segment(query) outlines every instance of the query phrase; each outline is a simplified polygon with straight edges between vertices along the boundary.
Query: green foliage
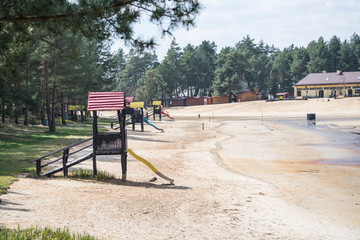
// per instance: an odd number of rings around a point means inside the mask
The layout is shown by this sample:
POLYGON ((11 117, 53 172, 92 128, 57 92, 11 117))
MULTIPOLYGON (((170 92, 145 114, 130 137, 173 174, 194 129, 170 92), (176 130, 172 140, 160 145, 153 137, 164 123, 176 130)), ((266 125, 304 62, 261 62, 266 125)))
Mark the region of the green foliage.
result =
POLYGON ((214 90, 217 95, 222 95, 231 91, 239 91, 244 90, 244 86, 245 80, 244 76, 248 62, 244 55, 238 50, 233 50, 231 52, 219 55, 219 62, 224 63, 215 70, 215 79, 213 85, 214 90))
POLYGON ((181 71, 182 71, 180 62, 183 54, 175 38, 173 38, 169 49, 166 56, 161 64, 160 71, 160 73, 167 86, 166 93, 165 97, 170 97, 174 95, 178 97, 182 87, 181 71))
POLYGON ((127 96, 134 96, 137 88, 142 86, 138 86, 139 79, 145 75, 146 71, 154 68, 157 62, 157 58, 156 55, 151 53, 142 51, 138 51, 135 49, 131 49, 129 53, 126 57, 126 61, 124 69, 120 72, 119 77, 119 82, 117 88, 118 91, 124 91, 127 96))
POLYGON ((158 25, 162 31, 164 35, 169 34, 175 29, 179 27, 183 27, 188 28, 193 26, 195 18, 200 13, 201 5, 197 0, 178 0, 160 1, 156 0, 146 1, 118 1, 114 0, 94 1, 90 0, 78 1, 33 0, 5 0, 0 2, 0 29, 8 28, 10 33, 5 39, 8 46, 17 40, 12 38, 12 33, 18 33, 25 36, 36 37, 33 33, 34 28, 44 30, 54 35, 60 36, 67 29, 77 34, 101 40, 105 40, 114 35, 126 42, 141 49, 151 47, 155 44, 154 39, 144 40, 139 37, 134 37, 133 24, 147 17, 148 21, 158 25))
POLYGON ((157 68, 155 69, 151 69, 147 71, 145 75, 140 78, 138 82, 138 86, 135 92, 135 97, 137 101, 144 101, 146 105, 151 105, 151 100, 153 99, 157 99, 162 98, 162 95, 161 95, 163 87, 159 87, 164 86, 162 82, 162 80, 159 74, 159 70, 157 68))
POLYGON ((326 46, 326 42, 324 41, 323 37, 319 37, 318 41, 313 41, 308 45, 307 49, 309 56, 309 61, 307 65, 307 68, 309 73, 313 73, 325 71, 328 69, 329 63, 329 57, 328 50, 326 46))
POLYGON ((10 229, 0 228, 0 240, 23 240, 36 239, 49 240, 53 239, 64 240, 95 240, 95 238, 89 235, 84 234, 72 233, 67 229, 58 229, 34 227, 29 228, 21 230, 19 226, 18 229, 10 229))

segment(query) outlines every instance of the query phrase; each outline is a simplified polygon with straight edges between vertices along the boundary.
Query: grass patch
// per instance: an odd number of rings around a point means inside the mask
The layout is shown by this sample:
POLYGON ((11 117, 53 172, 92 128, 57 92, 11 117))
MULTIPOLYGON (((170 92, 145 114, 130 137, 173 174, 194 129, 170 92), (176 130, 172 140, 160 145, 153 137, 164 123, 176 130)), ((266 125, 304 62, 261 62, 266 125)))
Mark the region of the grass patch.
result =
MULTIPOLYGON (((48 131, 48 127, 40 126, 33 126, 15 125, 11 124, 7 125, 2 125, 0 129, 0 194, 6 192, 6 191, 11 183, 16 180, 16 175, 23 173, 30 173, 35 171, 35 163, 30 164, 29 161, 37 158, 81 140, 92 136, 92 127, 87 123, 75 123, 67 126, 59 125, 54 133, 48 131)), ((103 128, 99 128, 99 131, 107 131, 103 128)))
POLYGON ((115 176, 105 171, 97 171, 97 175, 96 176, 93 174, 93 170, 80 168, 75 168, 77 169, 71 169, 73 170, 69 171, 69 177, 73 178, 88 179, 102 181, 110 180, 115 179, 115 176))
POLYGON ((65 240, 93 240, 97 239, 89 235, 69 233, 71 232, 67 229, 64 230, 60 229, 43 228, 35 227, 31 227, 33 228, 23 229, 1 229, 0 227, 0 239, 3 240, 24 240, 35 239, 50 240, 54 239, 65 240))

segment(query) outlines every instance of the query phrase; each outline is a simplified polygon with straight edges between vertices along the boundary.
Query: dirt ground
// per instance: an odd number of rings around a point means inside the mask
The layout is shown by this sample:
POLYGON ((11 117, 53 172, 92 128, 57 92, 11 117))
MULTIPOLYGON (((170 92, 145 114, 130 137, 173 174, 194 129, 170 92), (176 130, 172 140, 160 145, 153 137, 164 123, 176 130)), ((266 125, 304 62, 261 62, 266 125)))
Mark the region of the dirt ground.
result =
MULTIPOLYGON (((147 125, 144 132, 128 130, 128 147, 149 161, 166 176, 175 179, 175 186, 160 178, 154 182, 148 181, 156 175, 146 166, 129 155, 127 183, 121 182, 120 156, 98 156, 98 169, 115 174, 118 178, 107 183, 82 180, 72 180, 60 178, 46 179, 37 179, 22 177, 12 185, 7 194, 0 196, 0 225, 8 227, 46 226, 66 228, 79 233, 85 232, 102 239, 360 239, 360 98, 296 101, 266 102, 262 101, 166 109, 176 120, 150 121, 165 131, 161 132, 147 125), (316 113, 316 126, 307 126, 306 113, 316 113)), ((91 168, 92 161, 81 163, 82 168, 91 168)))

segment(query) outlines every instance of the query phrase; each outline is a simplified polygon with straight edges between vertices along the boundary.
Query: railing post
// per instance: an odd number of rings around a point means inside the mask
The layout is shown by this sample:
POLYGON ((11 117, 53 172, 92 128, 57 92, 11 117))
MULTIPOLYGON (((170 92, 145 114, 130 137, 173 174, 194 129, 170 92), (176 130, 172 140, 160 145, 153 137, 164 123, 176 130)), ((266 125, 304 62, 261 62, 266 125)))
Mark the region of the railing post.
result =
POLYGON ((136 120, 135 115, 135 111, 134 109, 132 116, 131 115, 132 126, 132 130, 135 131, 135 126, 136 120))
POLYGON ((63 170, 64 176, 68 176, 68 170, 66 165, 67 165, 68 158, 69 154, 69 149, 65 149, 63 152, 63 158, 62 156, 63 164, 63 170))
POLYGON ((141 132, 144 132, 144 122, 143 124, 144 112, 142 107, 141 109, 141 113, 140 117, 141 123, 141 132))
POLYGON ((156 112, 156 108, 154 104, 153 109, 153 120, 155 121, 156 112))
POLYGON ((36 172, 39 177, 41 173, 41 159, 40 159, 36 161, 36 172))
POLYGON ((97 111, 93 111, 93 173, 95 177, 97 174, 96 154, 97 147, 96 142, 97 134, 98 134, 97 117, 97 111))

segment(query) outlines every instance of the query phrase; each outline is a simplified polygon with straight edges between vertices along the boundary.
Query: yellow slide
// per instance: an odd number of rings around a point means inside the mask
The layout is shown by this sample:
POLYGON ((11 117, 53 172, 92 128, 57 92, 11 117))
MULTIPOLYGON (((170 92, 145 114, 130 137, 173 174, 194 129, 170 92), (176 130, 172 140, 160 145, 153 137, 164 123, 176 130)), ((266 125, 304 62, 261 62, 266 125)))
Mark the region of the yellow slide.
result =
POLYGON ((128 147, 127 152, 136 159, 142 162, 147 165, 150 169, 160 177, 168 181, 170 181, 170 184, 174 184, 174 180, 164 175, 158 170, 148 161, 134 153, 131 149, 130 150, 128 147))

